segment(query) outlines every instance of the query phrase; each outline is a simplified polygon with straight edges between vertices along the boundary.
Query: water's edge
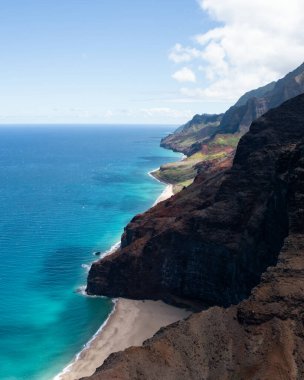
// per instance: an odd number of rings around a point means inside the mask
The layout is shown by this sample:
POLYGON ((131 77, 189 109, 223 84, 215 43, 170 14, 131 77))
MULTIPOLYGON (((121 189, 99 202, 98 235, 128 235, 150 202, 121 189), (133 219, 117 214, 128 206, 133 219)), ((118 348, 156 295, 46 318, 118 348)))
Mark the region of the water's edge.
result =
MULTIPOLYGON (((81 357, 83 352, 89 348, 91 344, 98 335, 106 328, 108 323, 110 319, 114 314, 116 310, 117 299, 113 299, 113 307, 107 318, 96 332, 92 337, 75 356, 69 364, 58 374, 52 380, 61 380, 62 376, 70 371, 72 367, 81 357)), ((153 172, 159 169, 159 168, 149 171, 147 174, 155 180, 166 185, 166 186, 162 192, 157 198, 150 208, 154 207, 157 204, 169 198, 173 195, 172 185, 161 181, 152 175, 153 172)), ((115 252, 120 246, 120 241, 119 241, 113 245, 107 250, 96 260, 92 262, 99 261, 103 257, 107 256, 115 252)), ((89 297, 85 292, 85 284, 76 290, 84 296, 89 297)), ((92 297, 97 297, 96 295, 92 297)))

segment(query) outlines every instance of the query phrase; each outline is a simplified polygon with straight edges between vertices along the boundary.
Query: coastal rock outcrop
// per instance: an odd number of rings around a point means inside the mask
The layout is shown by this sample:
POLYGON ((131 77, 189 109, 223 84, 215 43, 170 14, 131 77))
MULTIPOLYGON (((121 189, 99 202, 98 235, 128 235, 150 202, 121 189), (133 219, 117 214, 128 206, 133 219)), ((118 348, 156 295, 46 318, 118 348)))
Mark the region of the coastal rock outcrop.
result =
POLYGON ((300 96, 271 111, 252 124, 250 131, 240 141, 231 170, 225 170, 225 165, 205 171, 198 175, 194 183, 169 200, 163 202, 141 215, 136 216, 126 227, 121 242, 121 249, 93 264, 88 275, 87 293, 114 297, 121 296, 138 299, 146 298, 159 299, 175 303, 185 300, 199 301, 203 305, 214 305, 227 306, 237 303, 248 296, 252 288, 259 283, 261 275, 267 267, 276 263, 279 252, 288 233, 288 208, 287 195, 289 190, 289 183, 286 177, 294 146, 304 137, 304 96, 300 96))
POLYGON ((223 117, 217 133, 235 133, 242 130, 246 132, 253 121, 262 115, 270 109, 277 107, 285 101, 294 97, 304 92, 304 63, 293 71, 289 73, 283 78, 274 83, 273 82, 263 88, 265 91, 257 93, 258 92, 250 92, 241 97, 239 101, 226 112, 223 117))
POLYGON ((223 115, 197 115, 190 121, 183 126, 179 128, 173 133, 162 139, 161 146, 175 150, 190 155, 201 150, 203 145, 212 152, 214 145, 218 150, 222 145, 217 143, 217 139, 220 134, 222 140, 228 140, 225 145, 235 147, 234 143, 230 143, 232 136, 238 137, 248 131, 252 122, 269 110, 278 106, 289 99, 304 93, 304 63, 277 82, 272 82, 264 86, 246 93, 231 107, 223 115), (211 128, 206 128, 206 116, 218 117, 218 123, 211 128))
POLYGON ((124 380, 245 379, 259 380, 280 379, 301 380, 304 375, 304 187, 304 95, 301 95, 268 112, 251 125, 250 130, 240 141, 231 170, 228 162, 200 173, 193 184, 169 200, 134 218, 126 228, 122 241, 122 249, 94 264, 89 274, 87 291, 91 293, 139 298, 153 297, 176 301, 182 299, 200 300, 204 305, 221 305, 194 314, 187 319, 160 330, 153 338, 146 341, 142 347, 132 347, 123 352, 112 354, 89 380, 124 380))
POLYGON ((186 155, 190 155, 193 150, 193 146, 196 144, 200 144, 207 138, 213 135, 217 130, 219 126, 223 116, 223 114, 205 114, 199 115, 197 114, 188 122, 184 125, 178 128, 174 133, 169 135, 161 140, 161 146, 165 148, 170 149, 174 151, 180 152, 186 155))

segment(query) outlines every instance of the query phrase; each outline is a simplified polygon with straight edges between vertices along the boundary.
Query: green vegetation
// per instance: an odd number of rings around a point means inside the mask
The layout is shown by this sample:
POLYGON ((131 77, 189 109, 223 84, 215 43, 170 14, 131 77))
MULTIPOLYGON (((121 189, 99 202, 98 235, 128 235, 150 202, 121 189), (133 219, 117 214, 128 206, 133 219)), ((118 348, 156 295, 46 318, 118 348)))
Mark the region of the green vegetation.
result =
POLYGON ((238 133, 239 134, 219 134, 207 144, 203 145, 202 150, 180 161, 163 165, 156 171, 152 173, 156 178, 166 183, 172 184, 173 186, 174 193, 176 193, 185 187, 190 185, 197 174, 198 170, 198 164, 209 161, 223 159, 235 149, 242 134, 238 133))
POLYGON ((210 147, 214 147, 218 146, 219 147, 236 147, 242 135, 243 134, 239 133, 237 134, 220 134, 216 135, 214 139, 208 144, 209 146, 210 147))
POLYGON ((186 187, 190 185, 197 174, 197 164, 206 161, 211 161, 217 159, 223 158, 228 154, 225 151, 207 154, 200 152, 195 153, 195 154, 180 161, 163 165, 156 171, 152 173, 155 177, 163 182, 173 184, 174 188, 174 193, 178 192, 184 187, 186 187))
POLYGON ((187 180, 177 184, 173 185, 173 193, 175 194, 182 190, 184 188, 188 186, 192 183, 194 179, 189 179, 191 180, 187 180))
POLYGON ((174 133, 169 135, 162 140, 161 145, 167 148, 182 152, 186 154, 190 154, 193 145, 202 142, 207 139, 215 133, 219 126, 223 115, 212 115, 204 114, 202 115, 195 115, 192 120, 176 130, 174 133))
POLYGON ((164 182, 169 183, 174 185, 179 184, 194 178, 197 172, 194 165, 200 161, 194 160, 183 159, 185 160, 163 165, 162 165, 159 170, 153 172, 153 175, 160 180, 164 182))

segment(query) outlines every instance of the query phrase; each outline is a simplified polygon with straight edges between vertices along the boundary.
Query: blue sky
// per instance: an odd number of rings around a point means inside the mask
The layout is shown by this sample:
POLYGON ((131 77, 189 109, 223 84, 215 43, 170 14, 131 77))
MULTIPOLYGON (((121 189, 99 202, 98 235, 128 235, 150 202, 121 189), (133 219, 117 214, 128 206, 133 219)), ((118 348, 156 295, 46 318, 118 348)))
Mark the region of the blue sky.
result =
MULTIPOLYGON (((231 15, 227 19, 225 7, 237 2, 236 0, 112 0, 12 0, 0 2, 0 44, 1 48, 0 71, 0 123, 168 123, 179 124, 185 122, 195 113, 224 111, 245 90, 277 78, 300 63, 302 51, 291 54, 291 58, 280 66, 267 61, 258 75, 245 76, 244 66, 236 67, 232 58, 238 61, 237 53, 242 56, 242 48, 239 52, 229 51, 229 43, 225 45, 227 38, 233 41, 231 29, 239 27, 231 15), (243 77, 242 82, 229 82, 229 76, 243 77)), ((243 6, 245 17, 250 18, 250 10, 243 6)), ((247 62, 248 66, 256 67, 256 62, 247 62)), ((290 16, 291 20, 298 13, 297 9, 290 16)), ((263 2, 257 5, 263 11, 263 2)))

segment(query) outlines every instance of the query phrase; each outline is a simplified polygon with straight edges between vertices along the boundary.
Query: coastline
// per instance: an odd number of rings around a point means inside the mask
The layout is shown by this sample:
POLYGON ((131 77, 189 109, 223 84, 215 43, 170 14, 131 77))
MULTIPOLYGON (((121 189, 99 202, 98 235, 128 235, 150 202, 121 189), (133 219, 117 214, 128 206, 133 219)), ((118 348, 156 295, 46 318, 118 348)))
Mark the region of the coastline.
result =
MULTIPOLYGON (((149 172, 148 171, 148 175, 158 182, 166 185, 165 189, 162 193, 157 199, 154 203, 153 206, 154 206, 158 203, 171 197, 171 196, 176 194, 179 190, 176 189, 177 184, 170 183, 169 181, 165 181, 160 179, 156 176, 153 174, 161 169, 160 168, 159 166, 158 168, 154 169, 149 172)), ((188 156, 184 155, 186 154, 180 153, 181 155, 180 159, 176 162, 183 161, 188 156)))
POLYGON ((171 185, 167 185, 163 192, 160 195, 156 200, 153 205, 154 206, 159 203, 170 198, 170 197, 174 195, 173 190, 173 185, 169 184, 171 185))
POLYGON ((111 353, 120 351, 132 346, 139 346, 146 340, 151 337, 161 328, 189 316, 191 312, 166 304, 161 301, 152 301, 148 300, 140 301, 120 298, 116 301, 114 309, 99 330, 85 347, 76 357, 73 362, 66 367, 63 372, 55 377, 54 380, 77 380, 83 377, 90 376, 95 372, 96 368, 102 365, 104 361, 111 353))
POLYGON ((169 198, 174 195, 173 189, 173 185, 168 183, 163 182, 153 175, 153 173, 160 169, 159 168, 155 168, 157 169, 154 169, 149 172, 148 173, 149 176, 158 182, 159 182, 166 185, 165 189, 163 191, 156 200, 153 204, 152 207, 161 202, 169 198))
MULTIPOLYGON (((98 367, 102 365, 104 361, 111 353, 123 350, 134 345, 140 346, 146 340, 150 338, 161 328, 189 316, 191 312, 164 303, 160 301, 140 300, 142 301, 119 298, 114 300, 114 305, 112 310, 108 317, 90 340, 86 343, 84 347, 75 357, 53 380, 77 380, 80 378, 92 375, 98 367)), ((147 173, 154 179, 166 185, 165 189, 158 197, 151 207, 173 196, 173 185, 165 183, 154 177, 152 173, 159 169, 155 169, 147 173)), ((116 243, 99 258, 97 260, 111 254, 118 249, 120 245, 120 241, 116 243)))

